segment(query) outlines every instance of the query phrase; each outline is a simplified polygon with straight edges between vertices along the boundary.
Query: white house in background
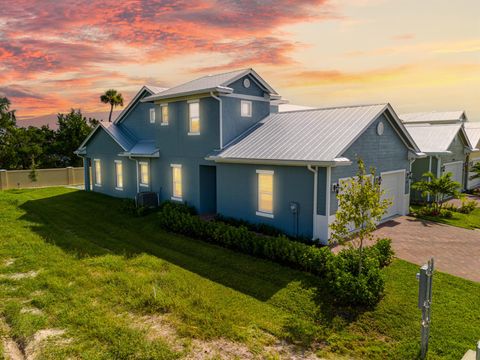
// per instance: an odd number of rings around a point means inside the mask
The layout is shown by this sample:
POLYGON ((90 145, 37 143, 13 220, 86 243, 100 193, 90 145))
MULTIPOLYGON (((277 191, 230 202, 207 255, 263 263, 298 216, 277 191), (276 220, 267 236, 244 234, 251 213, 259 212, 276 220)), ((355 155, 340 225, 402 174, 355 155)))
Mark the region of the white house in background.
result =
MULTIPOLYGON (((470 157, 472 152, 478 152, 475 147, 478 142, 472 143, 466 132, 466 129, 469 123, 465 111, 460 110, 458 111, 452 111, 440 112, 436 111, 404 114, 399 115, 406 128, 423 153, 427 154, 427 158, 422 158, 416 159, 412 165, 412 178, 413 182, 417 181, 421 178, 423 173, 429 171, 439 176, 445 173, 451 172, 453 179, 462 184, 462 190, 471 189, 472 184, 469 181, 469 171, 470 157)), ((411 197, 412 201, 419 201, 424 200, 418 192, 412 192, 411 197)), ((480 161, 480 153, 478 155, 480 161)))
POLYGON ((476 163, 480 162, 480 122, 466 122, 464 126, 467 135, 469 139, 471 144, 474 148, 468 157, 468 167, 469 169, 467 181, 467 190, 471 190, 480 186, 480 179, 470 179, 471 176, 475 174, 470 171, 470 170, 476 163))

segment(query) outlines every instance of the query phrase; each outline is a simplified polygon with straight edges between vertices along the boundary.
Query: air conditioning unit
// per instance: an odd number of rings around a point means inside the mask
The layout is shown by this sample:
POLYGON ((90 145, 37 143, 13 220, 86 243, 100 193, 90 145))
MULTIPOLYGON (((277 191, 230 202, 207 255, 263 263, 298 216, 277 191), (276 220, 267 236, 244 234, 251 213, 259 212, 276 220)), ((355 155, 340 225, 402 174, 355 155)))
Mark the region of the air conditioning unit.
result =
POLYGON ((158 197, 157 193, 153 192, 141 192, 136 194, 136 201, 137 207, 154 208, 158 207, 158 197))

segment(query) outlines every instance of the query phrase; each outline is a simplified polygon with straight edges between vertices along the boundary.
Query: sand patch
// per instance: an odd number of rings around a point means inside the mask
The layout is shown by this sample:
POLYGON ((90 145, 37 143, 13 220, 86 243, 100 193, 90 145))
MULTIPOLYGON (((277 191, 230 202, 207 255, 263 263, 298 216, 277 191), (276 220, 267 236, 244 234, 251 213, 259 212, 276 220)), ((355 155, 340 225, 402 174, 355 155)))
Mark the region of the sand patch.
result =
POLYGON ((38 274, 40 272, 36 271, 28 271, 30 272, 18 273, 8 274, 4 274, 0 275, 0 279, 2 278, 6 279, 15 280, 19 280, 27 278, 35 278, 38 274))
POLYGON ((10 258, 6 259, 3 262, 3 266, 8 267, 14 264, 15 260, 16 259, 10 258))
POLYGON ((253 353, 246 345, 223 338, 211 340, 189 339, 180 337, 166 315, 143 316, 139 317, 129 313, 129 317, 132 321, 132 326, 137 329, 145 330, 147 339, 151 341, 158 339, 165 341, 174 351, 185 353, 183 359, 190 360, 205 360, 214 358, 223 360, 242 359, 261 359, 268 355, 273 358, 300 360, 300 359, 315 360, 320 360, 313 352, 299 349, 293 345, 278 340, 272 336, 272 345, 266 346, 257 354, 253 353))
POLYGON ((41 311, 40 309, 33 307, 25 307, 20 310, 20 313, 25 314, 29 314, 36 315, 40 316, 43 315, 42 309, 41 311))
POLYGON ((47 342, 53 338, 61 336, 65 334, 65 330, 59 329, 43 329, 36 332, 25 348, 25 360, 34 360, 38 355, 41 351, 46 342, 47 342))

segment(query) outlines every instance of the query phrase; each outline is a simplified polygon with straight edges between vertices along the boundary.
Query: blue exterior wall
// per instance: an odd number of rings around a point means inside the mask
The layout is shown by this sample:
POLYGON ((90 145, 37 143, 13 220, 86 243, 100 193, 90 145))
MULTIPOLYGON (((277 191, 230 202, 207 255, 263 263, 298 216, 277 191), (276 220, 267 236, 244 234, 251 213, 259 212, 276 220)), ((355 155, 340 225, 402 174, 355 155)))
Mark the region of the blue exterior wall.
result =
POLYGON ((135 162, 124 157, 116 156, 119 153, 124 151, 101 127, 90 140, 87 149, 86 157, 90 159, 92 175, 92 191, 98 192, 117 197, 134 198, 137 192, 136 173, 136 166, 135 162), (123 179, 124 187, 123 191, 115 189, 115 160, 122 160, 123 170, 123 179), (95 185, 95 170, 94 159, 101 159, 101 172, 102 182, 101 186, 95 185))
MULTIPOLYGON (((341 156, 349 158, 352 162, 351 166, 332 167, 331 182, 336 184, 340 179, 355 176, 357 172, 358 168, 355 160, 359 157, 364 161, 366 168, 375 167, 377 173, 402 169, 409 171, 408 149, 385 115, 381 115, 378 119, 371 124, 364 132, 341 156), (384 125, 384 133, 380 137, 377 133, 377 125, 381 120, 384 125)), ((339 206, 335 192, 330 192, 331 199, 330 214, 333 215, 339 206)), ((405 193, 409 192, 408 181, 405 181, 405 193)))
MULTIPOLYGON (((118 125, 121 129, 133 135, 135 138, 145 140, 153 140, 155 131, 160 125, 158 120, 159 118, 157 113, 155 124, 151 124, 150 121, 149 109, 155 108, 154 104, 150 103, 143 103, 138 101, 132 108, 125 118, 121 121, 118 125)), ((140 98, 150 95, 150 93, 144 91, 140 98)))
POLYGON ((305 167, 271 166, 244 164, 217 164, 217 212, 225 216, 233 217, 255 223, 264 223, 280 229, 289 234, 294 236, 294 219, 290 209, 290 202, 297 202, 300 208, 298 216, 299 235, 311 237, 313 225, 313 189, 314 175, 305 167), (258 187, 256 170, 274 170, 274 219, 255 215, 258 208, 258 187))
POLYGON ((252 101, 252 117, 241 117, 241 103, 242 99, 235 97, 222 96, 223 128, 223 144, 225 145, 243 133, 264 118, 270 114, 270 102, 263 96, 266 94, 264 89, 257 84, 253 77, 249 75, 241 78, 228 86, 234 89, 234 94, 261 97, 265 100, 255 100, 251 98, 245 98, 244 100, 252 101), (250 80, 250 87, 245 89, 243 82, 246 77, 250 80))

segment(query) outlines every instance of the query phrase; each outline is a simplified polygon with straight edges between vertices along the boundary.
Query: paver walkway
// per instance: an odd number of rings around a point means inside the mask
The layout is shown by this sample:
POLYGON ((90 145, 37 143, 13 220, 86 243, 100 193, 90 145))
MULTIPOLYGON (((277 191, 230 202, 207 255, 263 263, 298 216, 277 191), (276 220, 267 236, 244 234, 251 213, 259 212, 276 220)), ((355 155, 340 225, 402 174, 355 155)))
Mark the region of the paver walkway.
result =
MULTIPOLYGON (((387 237, 392 239, 392 244, 397 257, 419 265, 426 263, 429 258, 433 256, 435 260, 435 266, 437 270, 475 281, 480 282, 480 230, 470 230, 423 220, 405 216, 401 216, 383 224, 375 231, 375 235, 379 238, 387 237)), ((339 246, 332 251, 339 252, 339 246)))

